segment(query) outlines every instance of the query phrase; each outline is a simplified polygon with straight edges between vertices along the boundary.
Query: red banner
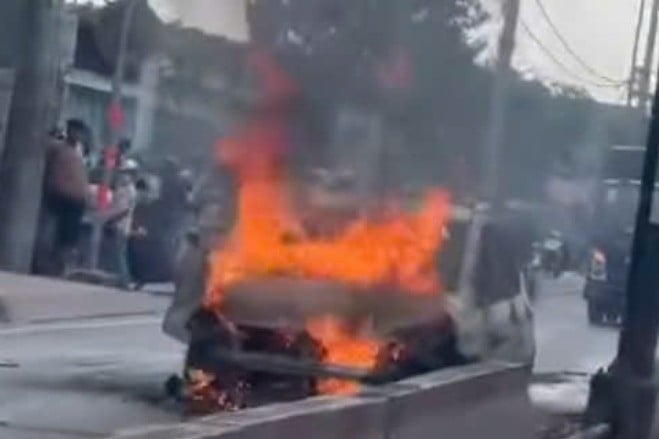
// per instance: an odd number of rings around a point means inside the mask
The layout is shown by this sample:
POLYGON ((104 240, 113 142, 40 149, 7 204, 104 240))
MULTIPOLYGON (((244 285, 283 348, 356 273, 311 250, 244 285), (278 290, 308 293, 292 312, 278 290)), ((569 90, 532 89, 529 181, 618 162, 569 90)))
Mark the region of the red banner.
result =
POLYGON ((121 104, 114 103, 109 106, 108 112, 108 119, 110 126, 113 130, 121 130, 123 127, 125 122, 125 118, 123 110, 121 104))
MULTIPOLYGON (((105 149, 103 158, 104 168, 104 172, 111 176, 117 167, 119 160, 119 150, 117 146, 111 146, 105 149)), ((110 207, 111 201, 111 188, 107 181, 104 180, 98 187, 97 196, 97 206, 100 211, 105 211, 110 207)))

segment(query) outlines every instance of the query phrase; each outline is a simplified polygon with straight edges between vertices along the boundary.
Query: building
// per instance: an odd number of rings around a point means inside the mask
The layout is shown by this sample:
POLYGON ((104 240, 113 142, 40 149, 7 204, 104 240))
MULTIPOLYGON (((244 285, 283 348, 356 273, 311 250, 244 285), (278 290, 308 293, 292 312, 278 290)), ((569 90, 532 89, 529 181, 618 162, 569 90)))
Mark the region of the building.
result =
MULTIPOLYGON (((141 1, 136 10, 128 43, 128 57, 125 80, 122 91, 125 120, 124 137, 132 139, 135 150, 144 155, 173 155, 192 160, 202 158, 235 117, 236 103, 242 99, 245 46, 220 37, 162 22, 146 1, 141 1)), ((70 43, 74 48, 68 64, 62 67, 62 103, 59 115, 60 122, 72 117, 83 119, 91 126, 95 136, 95 148, 98 152, 109 138, 107 112, 110 102, 117 50, 115 45, 126 2, 117 2, 103 8, 87 6, 70 8, 67 12, 68 29, 76 29, 70 43)))

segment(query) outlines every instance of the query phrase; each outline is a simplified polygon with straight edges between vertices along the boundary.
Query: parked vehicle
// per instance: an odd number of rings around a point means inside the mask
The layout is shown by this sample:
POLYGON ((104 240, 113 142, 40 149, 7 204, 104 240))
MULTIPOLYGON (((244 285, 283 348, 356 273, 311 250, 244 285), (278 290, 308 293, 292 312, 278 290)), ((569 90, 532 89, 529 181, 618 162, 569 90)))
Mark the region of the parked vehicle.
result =
POLYGON ((587 302, 588 316, 590 324, 619 324, 624 317, 625 301, 625 289, 630 260, 630 250, 633 233, 633 217, 638 200, 639 188, 639 181, 608 180, 604 182, 602 198, 597 212, 598 223, 594 227, 584 290, 584 297, 587 302))
MULTIPOLYGON (((639 200, 641 167, 645 148, 640 146, 613 146, 610 151, 604 174, 596 199, 593 220, 590 226, 591 231, 589 257, 586 273, 586 280, 583 295, 587 303, 587 313, 589 322, 594 325, 609 324, 621 324, 624 318, 625 302, 625 291, 629 267, 631 260, 630 254, 634 228, 634 222, 639 200)), ((655 206, 659 199, 655 189, 655 206)))

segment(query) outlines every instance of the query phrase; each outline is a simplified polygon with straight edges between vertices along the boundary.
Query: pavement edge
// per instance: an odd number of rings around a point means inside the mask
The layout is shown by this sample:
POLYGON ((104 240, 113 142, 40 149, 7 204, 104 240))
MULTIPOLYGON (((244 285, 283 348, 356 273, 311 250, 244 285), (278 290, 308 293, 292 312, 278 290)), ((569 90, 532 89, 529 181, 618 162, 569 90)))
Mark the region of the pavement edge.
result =
POLYGON ((532 437, 536 418, 526 391, 532 373, 527 366, 493 362, 448 369, 379 387, 366 388, 361 394, 353 397, 317 397, 290 403, 275 404, 234 413, 226 413, 202 417, 183 424, 151 426, 120 432, 110 438, 117 439, 233 439, 311 437, 315 439, 357 439, 463 437, 505 437, 509 439, 523 439, 532 437))

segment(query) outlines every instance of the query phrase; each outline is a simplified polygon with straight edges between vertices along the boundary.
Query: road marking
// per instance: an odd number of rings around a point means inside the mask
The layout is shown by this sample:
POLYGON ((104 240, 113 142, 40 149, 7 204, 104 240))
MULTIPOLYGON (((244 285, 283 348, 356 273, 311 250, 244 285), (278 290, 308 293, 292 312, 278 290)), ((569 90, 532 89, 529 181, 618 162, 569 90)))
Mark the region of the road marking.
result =
POLYGON ((0 336, 9 335, 17 335, 34 334, 48 332, 69 331, 91 329, 98 329, 131 326, 146 326, 156 324, 161 324, 163 316, 151 317, 114 319, 103 321, 82 321, 51 324, 33 324, 15 327, 11 327, 6 329, 0 329, 0 336))

